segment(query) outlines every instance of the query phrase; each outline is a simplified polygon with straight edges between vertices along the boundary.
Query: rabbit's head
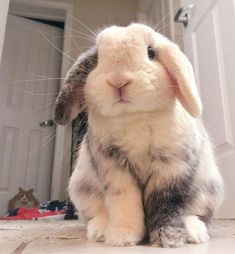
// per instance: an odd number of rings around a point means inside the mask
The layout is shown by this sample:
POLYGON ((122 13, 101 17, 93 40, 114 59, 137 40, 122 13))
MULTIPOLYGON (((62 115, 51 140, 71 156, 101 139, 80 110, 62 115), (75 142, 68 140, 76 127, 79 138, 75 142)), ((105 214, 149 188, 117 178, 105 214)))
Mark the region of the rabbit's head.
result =
POLYGON ((166 38, 149 27, 141 24, 131 24, 130 26, 124 27, 113 26, 105 29, 97 36, 95 47, 91 49, 82 55, 69 71, 65 80, 65 85, 58 97, 55 109, 55 120, 59 123, 64 124, 74 119, 81 110, 84 105, 88 106, 88 111, 93 111, 104 116, 112 117, 123 114, 129 113, 155 111, 156 110, 163 111, 174 107, 176 100, 178 99, 187 112, 194 117, 198 117, 201 113, 201 104, 196 87, 193 69, 188 59, 180 50, 178 46, 171 42, 166 38))

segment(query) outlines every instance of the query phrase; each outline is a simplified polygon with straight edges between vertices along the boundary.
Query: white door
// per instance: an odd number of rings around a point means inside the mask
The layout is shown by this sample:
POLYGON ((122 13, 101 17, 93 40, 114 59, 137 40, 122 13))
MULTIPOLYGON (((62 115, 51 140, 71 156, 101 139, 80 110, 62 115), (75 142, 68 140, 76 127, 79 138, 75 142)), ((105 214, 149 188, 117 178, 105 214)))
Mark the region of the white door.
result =
POLYGON ((181 6, 186 8, 189 4, 193 4, 193 8, 189 10, 189 22, 187 28, 184 28, 184 46, 185 52, 191 60, 194 65, 195 70, 204 108, 203 117, 206 126, 214 142, 216 149, 219 167, 225 181, 226 193, 224 202, 218 213, 217 217, 235 218, 235 204, 234 200, 235 188, 235 99, 235 28, 235 0, 181 0, 181 6))
POLYGON ((59 79, 51 79, 56 77, 60 77, 61 55, 48 41, 45 36, 49 38, 58 48, 62 48, 63 34, 63 29, 57 28, 15 16, 9 15, 8 17, 2 59, 2 64, 0 70, 0 214, 4 214, 6 211, 8 200, 14 196, 18 191, 18 186, 27 189, 34 188, 36 197, 41 201, 49 200, 51 176, 53 161, 55 126, 47 127, 40 127, 39 124, 44 121, 51 119, 53 103, 59 89, 59 79))

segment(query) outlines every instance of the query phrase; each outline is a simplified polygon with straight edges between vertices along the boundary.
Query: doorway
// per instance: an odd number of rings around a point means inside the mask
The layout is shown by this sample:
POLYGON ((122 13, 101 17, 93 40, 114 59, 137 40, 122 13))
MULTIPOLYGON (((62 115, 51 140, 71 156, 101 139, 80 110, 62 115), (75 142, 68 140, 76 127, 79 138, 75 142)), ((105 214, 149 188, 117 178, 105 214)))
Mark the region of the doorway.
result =
POLYGON ((19 186, 25 190, 34 189, 34 193, 36 197, 40 202, 49 200, 51 188, 51 178, 53 166, 56 127, 53 122, 52 117, 52 111, 54 102, 60 88, 61 66, 61 53, 58 49, 63 50, 63 28, 56 26, 54 22, 38 20, 34 20, 10 14, 8 16, 4 46, 3 50, 2 65, 0 71, 0 111, 1 115, 0 124, 0 201, 0 214, 6 213, 8 201, 17 194, 19 186))

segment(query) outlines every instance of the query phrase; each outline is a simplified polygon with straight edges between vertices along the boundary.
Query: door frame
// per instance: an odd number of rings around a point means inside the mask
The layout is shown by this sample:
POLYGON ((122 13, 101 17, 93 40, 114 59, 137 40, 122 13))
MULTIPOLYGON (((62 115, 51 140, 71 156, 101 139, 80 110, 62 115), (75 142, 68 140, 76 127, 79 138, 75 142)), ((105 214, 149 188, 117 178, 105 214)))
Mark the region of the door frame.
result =
POLYGON ((0 6, 0 66, 1 64, 1 60, 3 47, 5 34, 6 24, 8 11, 10 0, 4 0, 6 1, 1 1, 0 6))
MULTIPOLYGON (((64 22, 64 31, 63 48, 63 52, 70 52, 71 48, 71 33, 73 10, 73 3, 65 0, 60 0, 60 2, 56 2, 51 0, 11 0, 8 13, 31 18, 45 19, 47 20, 60 21, 64 22)), ((53 200, 58 199, 62 199, 66 198, 66 191, 67 181, 70 175, 70 160, 67 159, 65 155, 65 149, 71 146, 72 138, 72 125, 65 126, 61 126, 57 125, 56 130, 53 164, 51 179, 50 194, 50 199, 53 200)), ((70 66, 66 57, 62 54, 61 69, 61 77, 65 77, 67 71, 70 66)), ((60 89, 63 85, 63 79, 60 82, 60 89)))

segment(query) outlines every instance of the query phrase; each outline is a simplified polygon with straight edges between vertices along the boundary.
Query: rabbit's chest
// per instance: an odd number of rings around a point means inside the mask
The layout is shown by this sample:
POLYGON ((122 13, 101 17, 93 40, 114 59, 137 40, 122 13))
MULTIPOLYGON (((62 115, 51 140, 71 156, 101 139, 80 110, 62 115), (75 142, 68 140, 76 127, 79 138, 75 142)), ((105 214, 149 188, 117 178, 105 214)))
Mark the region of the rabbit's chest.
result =
POLYGON ((124 150, 125 150, 129 157, 134 161, 142 161, 146 164, 151 164, 157 161, 160 162, 167 162, 167 157, 178 152, 179 145, 177 144, 181 143, 173 133, 169 133, 169 131, 163 128, 157 128, 157 126, 153 124, 144 123, 140 123, 128 128, 119 135, 118 138, 113 137, 112 139, 124 150))
POLYGON ((135 153, 134 151, 130 151, 128 155, 127 155, 131 165, 133 165, 133 168, 137 176, 144 182, 150 177, 164 178, 168 177, 169 178, 173 177, 184 167, 185 167, 184 163, 180 157, 180 153, 177 149, 173 149, 159 146, 153 143, 150 143, 146 150, 142 150, 135 153))
POLYGON ((147 128, 146 129, 142 128, 139 132, 135 130, 127 134, 127 136, 122 136, 117 142, 117 146, 123 151, 126 156, 126 160, 130 163, 131 167, 134 171, 135 174, 144 184, 151 175, 152 178, 156 177, 161 178, 169 178, 173 177, 181 171, 184 165, 180 156, 182 149, 178 146, 173 144, 173 142, 170 143, 164 136, 154 132, 147 128))
POLYGON ((191 149, 192 145, 183 138, 174 134, 163 128, 159 129, 153 127, 157 126, 142 125, 141 128, 136 127, 136 129, 129 132, 127 132, 127 136, 122 136, 120 144, 120 149, 123 149, 135 173, 142 182, 144 184, 150 178, 160 185, 170 181, 170 179, 174 179, 186 171, 192 155, 191 149))
POLYGON ((107 122, 100 124, 100 128, 96 125, 94 137, 98 138, 96 142, 100 145, 105 158, 113 161, 117 168, 128 170, 126 166, 130 166, 131 171, 140 179, 142 183, 146 182, 149 177, 152 179, 166 179, 173 178, 182 173, 187 166, 184 157, 186 138, 184 134, 180 135, 177 131, 176 125, 171 124, 167 121, 163 119, 149 118, 144 119, 142 118, 130 121, 116 122, 112 121, 107 124, 107 122))

